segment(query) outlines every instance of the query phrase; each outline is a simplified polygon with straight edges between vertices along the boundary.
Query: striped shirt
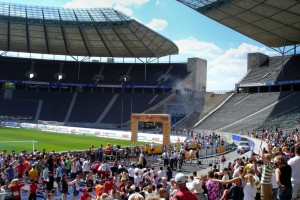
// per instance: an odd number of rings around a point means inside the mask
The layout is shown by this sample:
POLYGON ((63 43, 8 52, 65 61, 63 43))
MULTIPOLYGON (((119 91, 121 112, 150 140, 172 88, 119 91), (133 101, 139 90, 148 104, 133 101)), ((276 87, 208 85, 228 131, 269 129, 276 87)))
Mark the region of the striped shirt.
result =
POLYGON ((262 173, 261 184, 272 184, 272 178, 273 168, 271 164, 272 163, 266 163, 268 164, 264 164, 262 168, 262 173))

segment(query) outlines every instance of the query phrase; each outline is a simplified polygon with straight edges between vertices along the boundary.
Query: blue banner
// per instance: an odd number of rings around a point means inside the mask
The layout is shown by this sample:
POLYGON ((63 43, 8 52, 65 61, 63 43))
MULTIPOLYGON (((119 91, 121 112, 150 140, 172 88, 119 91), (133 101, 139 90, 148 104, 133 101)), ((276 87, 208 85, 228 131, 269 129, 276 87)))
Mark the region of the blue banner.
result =
POLYGON ((146 88, 155 89, 172 89, 172 86, 170 85, 128 85, 119 85, 101 84, 86 84, 70 83, 52 82, 31 81, 12 80, 0 80, 1 83, 8 83, 23 84, 39 86, 58 86, 77 87, 96 87, 115 88, 141 88, 148 89, 146 88))
POLYGON ((255 83, 248 83, 240 84, 236 84, 236 87, 246 87, 261 86, 277 86, 281 85, 294 84, 299 84, 300 82, 300 80, 288 80, 286 81, 271 82, 255 83))

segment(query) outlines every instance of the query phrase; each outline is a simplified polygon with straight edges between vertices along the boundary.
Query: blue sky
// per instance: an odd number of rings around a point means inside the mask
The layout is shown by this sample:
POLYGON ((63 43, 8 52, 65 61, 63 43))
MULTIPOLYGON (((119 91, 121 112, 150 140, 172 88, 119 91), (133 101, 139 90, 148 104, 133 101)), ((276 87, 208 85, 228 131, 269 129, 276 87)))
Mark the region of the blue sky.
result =
MULTIPOLYGON (((207 90, 229 90, 234 89, 234 85, 245 75, 247 66, 247 53, 258 52, 269 54, 275 54, 269 48, 218 23, 202 15, 180 3, 175 0, 0 0, 5 2, 45 6, 76 8, 107 7, 116 9, 126 14, 151 28, 159 33, 175 42, 179 48, 179 55, 170 57, 172 61, 185 61, 190 57, 199 57, 208 61, 207 78, 207 90)), ((168 57, 159 59, 168 61, 168 57)))

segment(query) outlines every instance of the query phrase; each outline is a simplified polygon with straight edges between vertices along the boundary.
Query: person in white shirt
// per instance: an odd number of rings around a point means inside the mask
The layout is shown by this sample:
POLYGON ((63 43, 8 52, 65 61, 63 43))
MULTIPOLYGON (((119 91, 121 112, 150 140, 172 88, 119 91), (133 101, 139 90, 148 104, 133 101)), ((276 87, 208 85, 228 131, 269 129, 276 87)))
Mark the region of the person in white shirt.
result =
POLYGON ((76 161, 74 161, 76 160, 72 161, 71 166, 71 179, 75 179, 76 178, 77 170, 76 161))
POLYGON ((107 160, 103 160, 103 162, 98 169, 98 173, 99 177, 101 177, 103 179, 107 178, 110 174, 110 169, 109 164, 105 161, 107 160))
POLYGON ((79 194, 80 188, 80 176, 78 175, 76 175, 76 179, 72 180, 74 181, 69 182, 69 185, 73 186, 73 195, 72 200, 76 200, 79 198, 77 198, 79 194))
POLYGON ((299 145, 295 147, 295 152, 294 150, 295 155, 296 156, 292 158, 286 163, 291 166, 292 170, 292 174, 291 179, 293 190, 292 196, 292 200, 295 200, 300 198, 300 147, 299 145))
POLYGON ((88 159, 84 161, 82 165, 83 175, 83 179, 85 180, 86 179, 86 175, 88 174, 91 167, 90 164, 90 160, 88 157, 88 159))
POLYGON ((246 183, 243 189, 244 195, 244 200, 255 200, 255 198, 257 191, 257 187, 255 185, 255 181, 254 177, 250 174, 249 174, 245 176, 246 182, 246 183))
MULTIPOLYGON (((223 170, 223 174, 222 179, 224 181, 226 181, 230 179, 229 176, 228 172, 228 168, 224 168, 223 170)), ((226 186, 226 189, 228 189, 228 184, 224 185, 226 186)))
POLYGON ((128 170, 128 176, 129 182, 130 180, 133 184, 134 180, 134 170, 135 170, 133 165, 131 164, 128 170))
POLYGON ((151 146, 150 144, 151 153, 154 154, 155 146, 154 142, 152 142, 151 146))
POLYGON ((136 172, 134 178, 134 183, 135 187, 137 187, 140 181, 141 183, 143 180, 142 176, 138 174, 140 173, 136 172))
POLYGON ((163 161, 163 163, 164 167, 169 165, 169 154, 166 150, 165 153, 164 151, 162 155, 163 161))
POLYGON ((174 165, 172 165, 176 168, 174 169, 177 169, 177 160, 178 154, 176 150, 175 150, 173 154, 172 155, 174 159, 174 165))
POLYGON ((189 152, 190 160, 190 165, 192 162, 192 160, 194 156, 194 150, 192 149, 191 148, 189 152))
POLYGON ((182 155, 183 161, 184 163, 185 161, 185 153, 186 151, 183 145, 180 150, 180 154, 182 155))
POLYGON ((159 178, 166 177, 166 172, 163 167, 160 167, 160 169, 157 174, 159 175, 157 176, 161 177, 159 178))

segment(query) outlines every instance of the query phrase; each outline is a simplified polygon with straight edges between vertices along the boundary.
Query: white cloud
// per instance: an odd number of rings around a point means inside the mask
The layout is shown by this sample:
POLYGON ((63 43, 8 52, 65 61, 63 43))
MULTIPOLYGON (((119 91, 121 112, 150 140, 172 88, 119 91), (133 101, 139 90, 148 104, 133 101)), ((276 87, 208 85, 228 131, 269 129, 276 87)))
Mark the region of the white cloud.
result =
POLYGON ((129 16, 132 16, 133 12, 132 9, 129 8, 122 5, 117 5, 113 7, 115 10, 122 12, 129 16))
POLYGON ((162 19, 153 18, 149 23, 145 24, 147 26, 152 29, 156 31, 162 31, 168 26, 168 22, 166 20, 162 19))
POLYGON ((216 45, 212 43, 201 41, 193 37, 189 37, 189 38, 178 40, 173 41, 175 42, 179 49, 179 54, 182 55, 202 58, 208 60, 213 59, 222 53, 222 49, 220 48, 216 45))
POLYGON ((178 56, 173 56, 182 59, 186 59, 190 57, 198 57, 204 59, 208 61, 207 72, 207 90, 229 90, 234 89, 236 83, 238 83, 242 77, 246 74, 247 64, 247 54, 249 53, 258 52, 266 54, 274 53, 275 52, 270 52, 264 47, 260 47, 245 43, 240 44, 238 47, 227 49, 222 49, 215 44, 199 40, 190 36, 189 38, 174 41, 177 45, 180 51, 178 56))
POLYGON ((64 6, 64 7, 69 8, 95 8, 99 7, 104 8, 113 8, 122 12, 123 12, 128 15, 132 15, 133 11, 132 11, 131 7, 139 7, 148 2, 150 1, 148 0, 121 0, 123 1, 117 0, 72 0, 71 1, 66 3, 64 6))

